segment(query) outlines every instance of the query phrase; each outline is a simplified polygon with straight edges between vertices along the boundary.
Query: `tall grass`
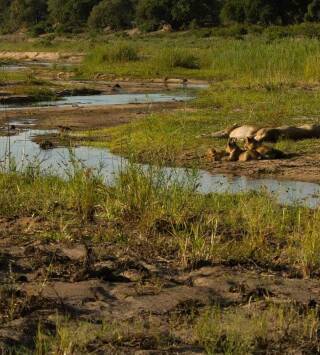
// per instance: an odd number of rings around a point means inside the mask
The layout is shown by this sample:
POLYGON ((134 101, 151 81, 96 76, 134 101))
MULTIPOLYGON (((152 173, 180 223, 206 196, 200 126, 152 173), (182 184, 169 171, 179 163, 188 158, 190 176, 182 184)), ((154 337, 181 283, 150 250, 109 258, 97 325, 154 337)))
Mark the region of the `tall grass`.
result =
POLYGON ((200 69, 200 58, 192 51, 188 49, 172 48, 164 48, 155 59, 156 65, 164 69, 182 68, 189 69, 200 69))
POLYGON ((101 220, 115 226, 114 235, 124 233, 128 244, 134 248, 136 243, 135 232, 139 231, 144 244, 153 244, 154 252, 169 257, 176 255, 177 262, 186 267, 193 266, 203 262, 218 263, 238 262, 246 264, 250 263, 276 269, 287 267, 294 273, 306 276, 318 275, 319 266, 320 240, 319 230, 320 210, 311 210, 299 207, 282 207, 262 192, 233 195, 225 194, 217 194, 203 195, 196 192, 197 182, 197 174, 191 174, 182 179, 180 175, 170 174, 160 168, 145 169, 134 164, 123 167, 115 181, 111 186, 104 185, 99 178, 86 169, 77 169, 66 181, 52 176, 45 177, 40 174, 21 174, 16 172, 0 175, 0 216, 40 216, 52 222, 52 234, 56 233, 58 227, 65 232, 63 223, 91 224, 101 220), (167 249, 162 247, 164 242, 167 249))
POLYGON ((320 52, 320 45, 318 40, 306 40, 284 39, 269 43, 262 40, 236 41, 232 40, 223 43, 219 41, 215 44, 215 48, 210 50, 212 57, 212 75, 217 77, 255 83, 281 82, 283 83, 307 80, 319 81, 319 77, 314 75, 317 70, 317 63, 314 58, 318 57, 320 52))
POLYGON ((289 305, 276 305, 270 304, 262 310, 253 307, 246 309, 237 309, 221 310, 218 308, 211 309, 204 313, 198 320, 195 328, 198 340, 204 347, 207 353, 212 355, 217 353, 230 354, 251 354, 262 350, 268 353, 277 352, 282 352, 278 347, 281 344, 283 352, 288 352, 306 347, 305 351, 319 351, 319 340, 318 333, 320 324, 316 312, 312 310, 305 313, 300 313, 289 305))
POLYGON ((93 72, 102 72, 109 74, 146 77, 154 77, 170 75, 175 76, 196 77, 205 79, 224 80, 234 80, 240 83, 258 83, 267 84, 300 82, 318 82, 320 78, 318 70, 318 58, 320 54, 320 45, 318 39, 294 38, 283 38, 270 41, 263 37, 252 37, 242 40, 210 37, 210 38, 193 40, 178 39, 170 39, 160 42, 156 39, 147 41, 135 41, 134 46, 140 46, 139 55, 141 60, 137 61, 136 52, 132 48, 133 44, 116 40, 105 46, 90 51, 80 70, 84 76, 93 72))
POLYGON ((131 62, 135 62, 139 60, 139 54, 137 48, 130 43, 126 42, 117 42, 108 45, 100 46, 96 47, 88 53, 84 60, 81 70, 91 74, 97 72, 108 73, 110 66, 115 65, 126 65, 131 62))

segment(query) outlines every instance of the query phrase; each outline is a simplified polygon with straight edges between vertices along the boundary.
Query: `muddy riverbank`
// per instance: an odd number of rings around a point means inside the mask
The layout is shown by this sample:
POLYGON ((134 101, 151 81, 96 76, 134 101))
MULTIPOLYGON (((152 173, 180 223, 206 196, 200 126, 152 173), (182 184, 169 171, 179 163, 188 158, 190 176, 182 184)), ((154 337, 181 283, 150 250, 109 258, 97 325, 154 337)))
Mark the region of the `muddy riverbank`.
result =
MULTIPOLYGON (((90 138, 81 135, 81 130, 87 130, 112 127, 129 123, 142 118, 150 114, 151 112, 164 114, 182 109, 182 104, 178 102, 166 102, 162 103, 142 104, 107 105, 109 106, 84 106, 74 107, 70 106, 62 107, 38 107, 0 112, 0 122, 2 122, 2 136, 8 133, 6 122, 22 123, 18 129, 28 128, 28 124, 23 124, 25 118, 32 120, 32 129, 55 129, 59 126, 64 126, 69 127, 74 131, 80 130, 79 134, 73 135, 69 135, 67 140, 69 144, 79 145, 86 141, 104 141, 103 137, 98 137, 90 136, 90 138)), ((320 156, 318 153, 310 154, 296 154, 291 157, 286 159, 257 161, 241 163, 242 162, 208 162, 203 156, 203 151, 194 150, 192 151, 188 150, 176 158, 176 165, 180 167, 197 167, 208 171, 213 174, 223 174, 231 176, 245 176, 251 178, 270 178, 311 182, 320 182, 320 156)), ((65 136, 61 141, 61 136, 49 134, 41 138, 51 140, 57 145, 64 145, 66 141, 65 136)), ((109 140, 111 138, 106 136, 105 140, 109 140)))

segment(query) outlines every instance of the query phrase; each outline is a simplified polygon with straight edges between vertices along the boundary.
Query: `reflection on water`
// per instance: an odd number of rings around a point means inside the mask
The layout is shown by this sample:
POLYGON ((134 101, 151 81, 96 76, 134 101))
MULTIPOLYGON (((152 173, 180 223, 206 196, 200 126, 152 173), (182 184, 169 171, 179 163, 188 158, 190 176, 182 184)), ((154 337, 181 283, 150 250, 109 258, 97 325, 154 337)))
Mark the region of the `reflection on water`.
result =
MULTIPOLYGON (((264 191, 277 198, 280 203, 289 205, 292 204, 300 204, 312 208, 320 207, 320 185, 318 184, 295 181, 281 181, 270 179, 250 179, 243 177, 228 177, 221 175, 212 175, 204 171, 199 171, 199 192, 206 193, 235 193, 251 191, 264 191)), ((70 165, 70 151, 66 148, 58 148, 45 151, 40 149, 39 146, 31 141, 32 136, 46 133, 45 131, 29 130, 11 138, 5 137, 0 137, 0 156, 3 162, 10 149, 11 155, 15 160, 19 168, 27 165, 41 162, 42 169, 47 169, 65 177, 66 170, 70 165)), ((82 162, 86 167, 96 169, 100 166, 99 170, 108 183, 112 183, 114 177, 127 162, 126 160, 114 155, 108 149, 100 149, 88 147, 78 147, 73 149, 74 156, 82 162)), ((164 171, 168 176, 172 176, 182 180, 186 179, 189 174, 188 170, 180 168, 164 168, 164 171)))

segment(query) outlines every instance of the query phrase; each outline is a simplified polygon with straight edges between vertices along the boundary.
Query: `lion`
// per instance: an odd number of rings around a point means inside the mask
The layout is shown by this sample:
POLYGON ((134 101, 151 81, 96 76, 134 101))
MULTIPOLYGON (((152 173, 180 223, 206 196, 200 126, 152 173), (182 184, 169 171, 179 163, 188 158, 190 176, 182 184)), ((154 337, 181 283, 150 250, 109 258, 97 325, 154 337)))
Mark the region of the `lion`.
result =
POLYGON ((263 145, 261 141, 257 141, 254 137, 247 137, 245 141, 244 148, 249 151, 255 151, 259 153, 263 159, 281 159, 285 157, 285 154, 281 151, 277 149, 270 147, 266 145, 263 145))
POLYGON ((290 126, 268 127, 260 127, 252 125, 243 125, 241 126, 236 124, 231 127, 226 129, 203 136, 208 136, 214 138, 229 138, 239 140, 244 140, 249 137, 254 137, 258 141, 275 142, 282 138, 284 139, 299 140, 313 138, 320 138, 320 125, 311 124, 307 124, 300 126, 290 126))

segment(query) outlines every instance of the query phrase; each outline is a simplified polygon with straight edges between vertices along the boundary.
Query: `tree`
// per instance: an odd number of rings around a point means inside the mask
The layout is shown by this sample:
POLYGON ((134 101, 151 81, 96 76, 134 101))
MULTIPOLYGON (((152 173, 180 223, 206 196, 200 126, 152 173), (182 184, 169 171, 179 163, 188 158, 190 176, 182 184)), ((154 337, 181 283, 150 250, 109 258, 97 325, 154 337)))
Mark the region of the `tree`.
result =
POLYGON ((171 9, 173 0, 139 0, 137 6, 136 12, 136 16, 137 22, 140 28, 144 30, 149 31, 155 30, 163 23, 171 23, 172 21, 171 9))
POLYGON ((48 0, 48 8, 52 24, 59 29, 66 32, 71 31, 78 30, 86 24, 91 11, 93 7, 99 3, 99 0, 48 0))
POLYGON ((302 22, 307 11, 310 0, 280 0, 278 3, 279 8, 279 12, 281 17, 282 24, 285 25, 294 23, 298 23, 302 22))
POLYGON ((266 25, 281 22, 281 20, 279 17, 279 11, 278 2, 273 0, 246 0, 245 7, 244 11, 245 11, 246 22, 253 24, 262 24, 266 25))
POLYGON ((219 22, 220 2, 216 0, 179 0, 174 2, 172 8, 171 13, 173 21, 174 26, 178 28, 186 27, 192 22, 196 22, 198 26, 211 24, 216 24, 219 22))
POLYGON ((225 22, 233 22, 244 23, 246 20, 246 10, 245 12, 246 5, 245 0, 225 0, 223 7, 221 11, 221 19, 225 22))
POLYGON ((8 6, 8 8, 4 9, 5 16, 3 15, 4 24, 10 32, 15 31, 24 26, 30 27, 40 22, 45 20, 47 15, 47 5, 46 0, 13 0, 9 5, 2 1, 2 6, 8 6))
POLYGON ((320 0, 313 0, 308 6, 307 12, 305 16, 305 20, 308 21, 320 21, 320 0))
POLYGON ((103 0, 97 5, 93 8, 89 18, 88 23, 91 28, 97 29, 101 29, 109 26, 113 29, 120 29, 127 28, 130 26, 134 16, 134 11, 133 4, 131 0, 103 0))
POLYGON ((7 18, 8 18, 9 8, 11 1, 9 0, 0 0, 0 26, 2 29, 7 18))

